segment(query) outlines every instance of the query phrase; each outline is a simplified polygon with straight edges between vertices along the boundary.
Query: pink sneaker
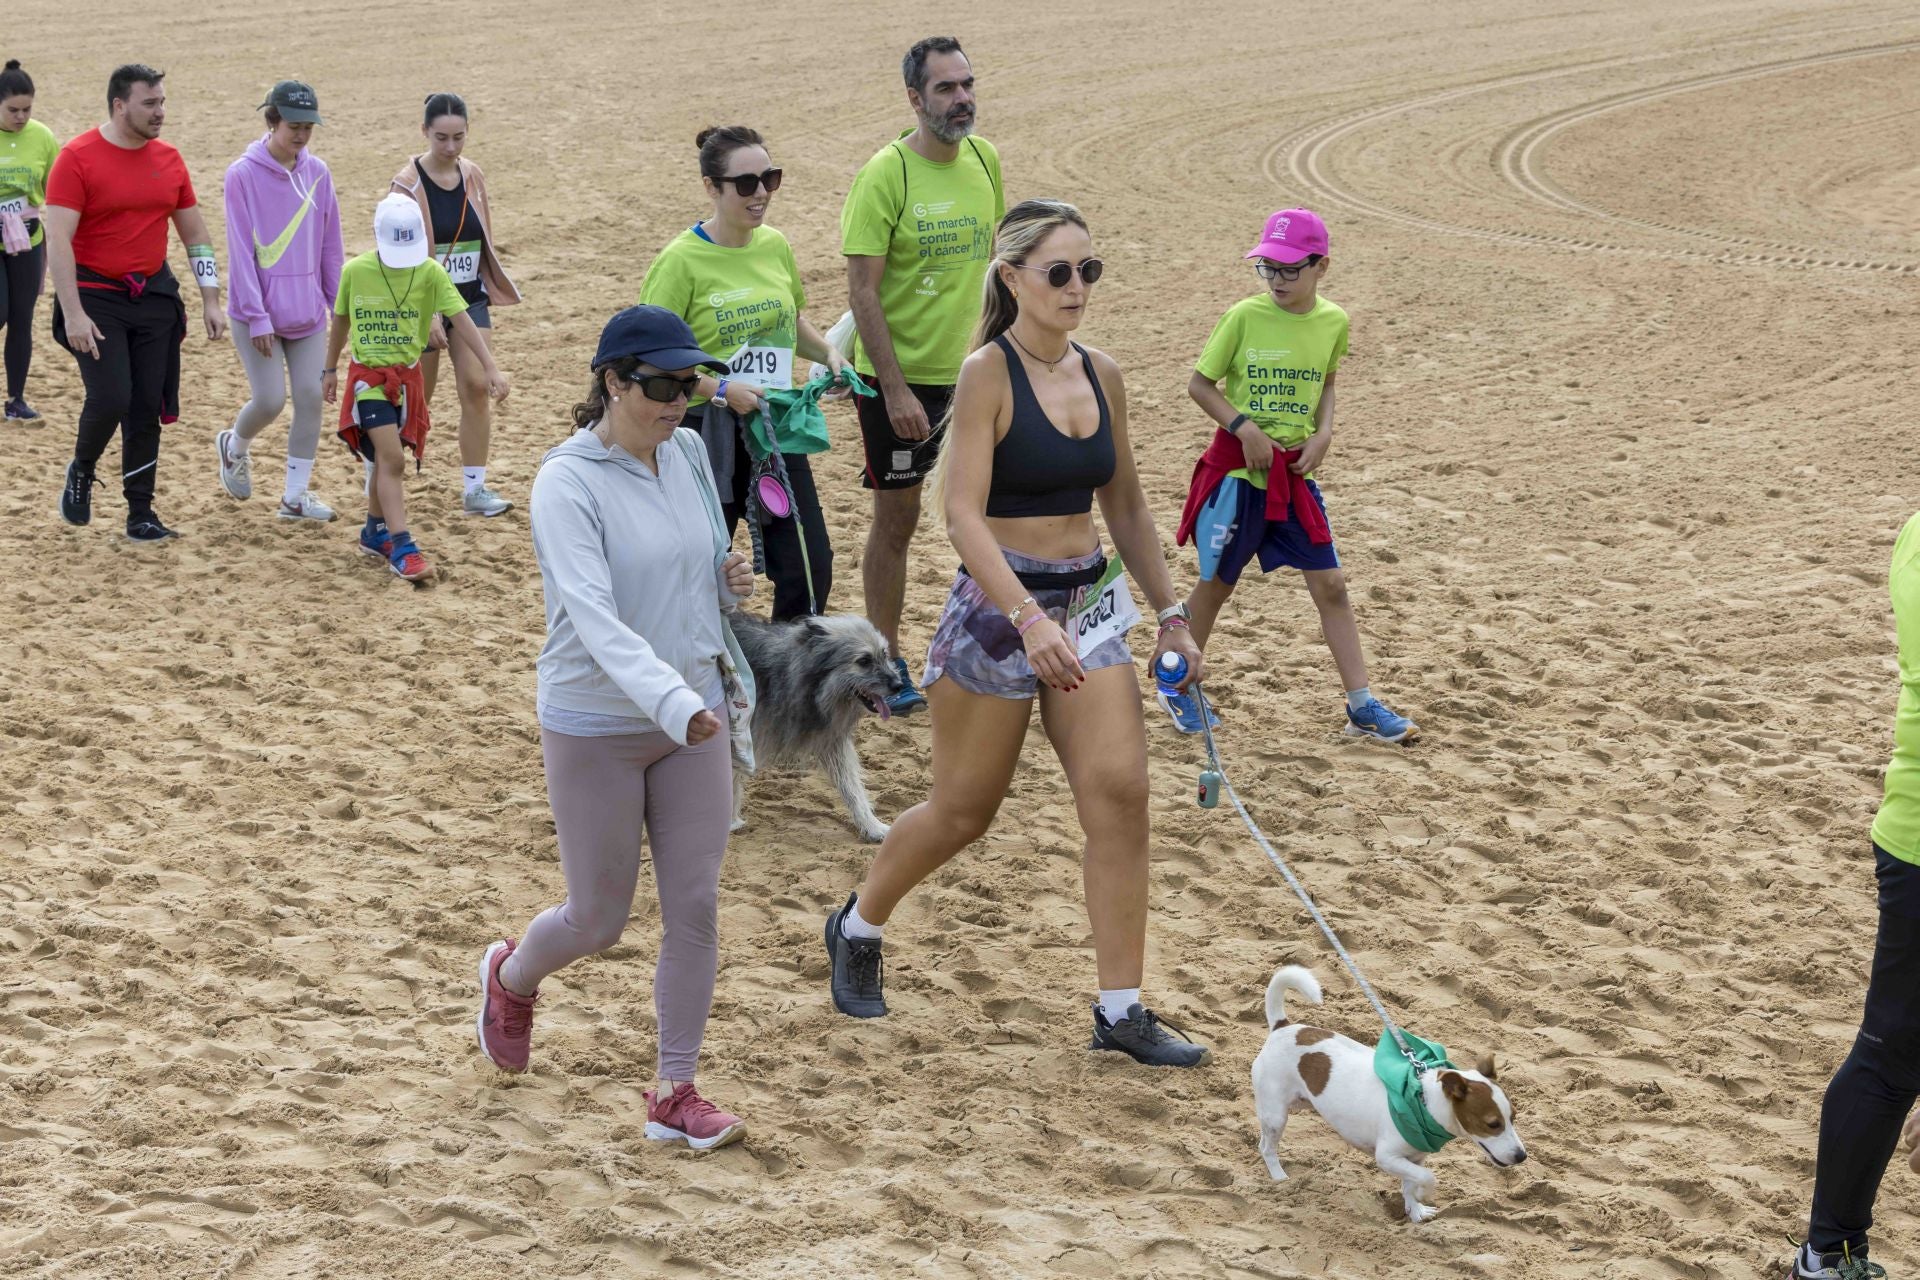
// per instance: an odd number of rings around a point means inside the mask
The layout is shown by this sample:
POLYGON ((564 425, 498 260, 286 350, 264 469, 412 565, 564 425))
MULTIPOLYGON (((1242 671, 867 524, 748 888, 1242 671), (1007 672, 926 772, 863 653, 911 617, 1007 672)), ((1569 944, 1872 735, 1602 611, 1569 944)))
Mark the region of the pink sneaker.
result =
POLYGON ((484 953, 479 972, 482 989, 482 998, 476 1025, 477 1038, 482 1051, 497 1068, 510 1072, 524 1072, 528 1065, 532 1019, 537 998, 520 996, 505 987, 499 979, 500 966, 515 951, 516 941, 509 939, 492 943, 484 953))
POLYGON ((651 1091, 644 1092, 648 1105, 648 1118, 644 1133, 647 1138, 659 1141, 683 1140, 693 1149, 704 1150, 730 1144, 746 1136, 744 1123, 737 1117, 720 1110, 699 1095, 691 1082, 680 1084, 663 1102, 651 1091))

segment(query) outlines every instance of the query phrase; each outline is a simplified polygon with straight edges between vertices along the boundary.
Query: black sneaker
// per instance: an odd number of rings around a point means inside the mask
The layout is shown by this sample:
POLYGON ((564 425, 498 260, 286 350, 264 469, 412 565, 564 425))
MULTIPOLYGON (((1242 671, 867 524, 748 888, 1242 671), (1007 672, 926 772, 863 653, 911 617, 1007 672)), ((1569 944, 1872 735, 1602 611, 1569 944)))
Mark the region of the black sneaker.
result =
POLYGON ((15 397, 5 401, 4 412, 4 419, 18 421, 38 421, 42 416, 29 405, 20 397, 15 397))
POLYGON ((65 483, 60 501, 60 514, 67 523, 79 526, 88 525, 91 520, 92 488, 98 483, 92 464, 83 464, 76 459, 69 462, 66 472, 65 483))
POLYGON ((885 1016, 888 1012, 882 989, 882 939, 847 938, 841 926, 844 915, 854 907, 855 895, 850 894, 847 904, 826 917, 825 942, 831 965, 831 991, 835 1008, 848 1016, 866 1018, 885 1016))
POLYGON ((164 525, 155 513, 149 512, 130 516, 126 528, 128 538, 137 542, 157 542, 179 536, 177 532, 164 525))
POLYGON ((1094 1034, 1089 1050, 1111 1050, 1125 1052, 1142 1064, 1154 1066, 1189 1067, 1204 1065, 1210 1060, 1210 1050, 1194 1042, 1178 1027, 1171 1027, 1182 1037, 1178 1041, 1165 1029, 1171 1026, 1141 1004, 1135 1003, 1129 1007, 1128 1016, 1113 1025, 1108 1022, 1097 1001, 1093 1004, 1094 1034))
POLYGON ((1816 1253, 1810 1245, 1803 1244, 1799 1248, 1792 1267, 1787 1274, 1789 1280, 1874 1280, 1887 1274, 1883 1267, 1869 1261, 1865 1249, 1856 1252, 1844 1247, 1841 1251, 1830 1253, 1816 1253))

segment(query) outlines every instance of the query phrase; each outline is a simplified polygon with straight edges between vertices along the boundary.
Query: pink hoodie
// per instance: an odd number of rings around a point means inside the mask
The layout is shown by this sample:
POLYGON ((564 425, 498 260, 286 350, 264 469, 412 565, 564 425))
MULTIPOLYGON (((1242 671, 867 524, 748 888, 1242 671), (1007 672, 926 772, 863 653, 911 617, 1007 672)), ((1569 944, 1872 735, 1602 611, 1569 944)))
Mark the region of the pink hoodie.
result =
POLYGON ((339 207, 327 165, 303 147, 291 173, 272 157, 263 138, 251 144, 226 172, 224 196, 229 269, 227 312, 236 327, 245 325, 249 336, 305 337, 328 325, 344 259, 339 207))

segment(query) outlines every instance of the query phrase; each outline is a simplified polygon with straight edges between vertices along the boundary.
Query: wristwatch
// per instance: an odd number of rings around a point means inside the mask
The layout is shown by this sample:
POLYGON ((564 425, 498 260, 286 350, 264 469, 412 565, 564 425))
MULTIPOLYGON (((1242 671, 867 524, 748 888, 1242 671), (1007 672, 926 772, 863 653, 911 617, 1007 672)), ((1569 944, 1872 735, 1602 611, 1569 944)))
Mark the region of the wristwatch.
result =
POLYGON ((1163 627, 1168 623, 1169 619, 1178 618, 1184 621, 1190 621, 1191 616, 1189 606, 1183 601, 1157 612, 1156 616, 1157 624, 1163 627))
POLYGON ((720 378, 717 382, 712 399, 725 405, 730 379, 720 378))

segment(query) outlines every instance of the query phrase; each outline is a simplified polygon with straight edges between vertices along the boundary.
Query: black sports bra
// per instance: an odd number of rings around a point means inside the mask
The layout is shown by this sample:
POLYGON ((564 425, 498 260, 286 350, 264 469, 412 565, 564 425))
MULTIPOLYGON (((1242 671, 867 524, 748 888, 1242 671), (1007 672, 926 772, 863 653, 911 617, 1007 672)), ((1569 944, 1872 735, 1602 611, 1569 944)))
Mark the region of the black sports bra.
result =
POLYGON ((1012 419, 1006 435, 996 444, 985 515, 998 518, 1085 514, 1091 510, 1094 491, 1112 481, 1116 467, 1110 410, 1087 350, 1073 343, 1098 403, 1099 421, 1095 432, 1082 440, 1066 435, 1054 425, 1036 398, 1024 364, 1004 334, 994 339, 1005 354, 1013 397, 1012 419))

